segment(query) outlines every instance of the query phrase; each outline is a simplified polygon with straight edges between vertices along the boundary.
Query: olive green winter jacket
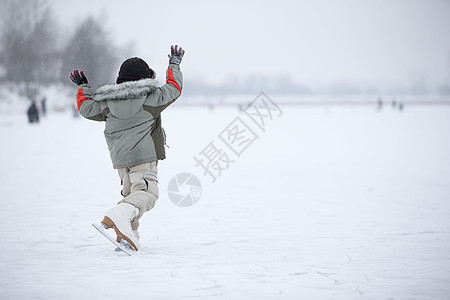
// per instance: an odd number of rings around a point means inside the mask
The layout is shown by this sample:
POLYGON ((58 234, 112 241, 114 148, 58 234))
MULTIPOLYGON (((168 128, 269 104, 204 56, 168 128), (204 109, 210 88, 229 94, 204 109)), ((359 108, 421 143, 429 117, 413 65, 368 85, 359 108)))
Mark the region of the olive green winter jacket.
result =
POLYGON ((165 134, 161 124, 161 112, 179 97, 182 89, 183 77, 178 64, 170 64, 166 74, 166 84, 158 88, 156 79, 145 79, 100 87, 97 91, 93 92, 88 84, 83 84, 79 86, 77 101, 79 111, 82 116, 88 119, 98 121, 106 121, 104 133, 113 165, 115 169, 130 167, 143 163, 165 159, 165 134))

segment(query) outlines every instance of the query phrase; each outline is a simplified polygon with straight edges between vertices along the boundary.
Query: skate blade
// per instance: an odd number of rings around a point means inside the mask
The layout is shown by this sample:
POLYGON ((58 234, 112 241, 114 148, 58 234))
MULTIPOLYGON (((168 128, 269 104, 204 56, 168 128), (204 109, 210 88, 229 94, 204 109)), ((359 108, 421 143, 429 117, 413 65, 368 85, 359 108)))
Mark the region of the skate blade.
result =
POLYGON ((138 251, 133 247, 133 245, 128 242, 125 238, 122 238, 120 242, 121 245, 129 251, 134 252, 138 251))
POLYGON ((128 248, 119 243, 112 237, 107 233, 104 226, 103 225, 99 225, 95 223, 91 224, 96 228, 98 232, 99 232, 105 237, 112 243, 117 247, 116 250, 118 249, 123 252, 130 256, 136 253, 136 251, 129 250, 128 248))
POLYGON ((129 249, 136 252, 138 250, 137 248, 131 240, 125 235, 121 233, 115 224, 109 217, 105 216, 101 222, 101 225, 106 229, 108 229, 113 228, 116 233, 117 237, 116 240, 119 244, 123 240, 125 240, 126 244, 130 247, 129 249))

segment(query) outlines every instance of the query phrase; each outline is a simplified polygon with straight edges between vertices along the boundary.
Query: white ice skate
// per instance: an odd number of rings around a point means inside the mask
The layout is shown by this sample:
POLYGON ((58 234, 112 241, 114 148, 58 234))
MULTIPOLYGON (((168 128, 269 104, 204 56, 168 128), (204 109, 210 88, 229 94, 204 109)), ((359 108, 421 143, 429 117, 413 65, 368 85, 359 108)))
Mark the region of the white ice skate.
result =
POLYGON ((132 230, 131 224, 134 220, 139 214, 139 210, 134 206, 130 204, 126 203, 121 203, 107 212, 101 223, 105 224, 107 229, 112 228, 114 229, 117 235, 117 242, 122 243, 129 244, 135 251, 139 250, 140 246, 139 241, 139 237, 136 230, 132 230))

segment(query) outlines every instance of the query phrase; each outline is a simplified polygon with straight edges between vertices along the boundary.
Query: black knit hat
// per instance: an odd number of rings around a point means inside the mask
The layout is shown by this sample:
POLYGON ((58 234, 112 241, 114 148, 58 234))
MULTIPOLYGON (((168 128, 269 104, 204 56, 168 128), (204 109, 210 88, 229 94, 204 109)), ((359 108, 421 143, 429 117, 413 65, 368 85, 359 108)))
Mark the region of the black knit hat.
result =
POLYGON ((134 57, 135 58, 130 58, 124 61, 120 67, 119 74, 116 80, 117 84, 128 81, 135 81, 146 78, 150 78, 154 75, 154 71, 150 68, 146 62, 140 58, 134 57))

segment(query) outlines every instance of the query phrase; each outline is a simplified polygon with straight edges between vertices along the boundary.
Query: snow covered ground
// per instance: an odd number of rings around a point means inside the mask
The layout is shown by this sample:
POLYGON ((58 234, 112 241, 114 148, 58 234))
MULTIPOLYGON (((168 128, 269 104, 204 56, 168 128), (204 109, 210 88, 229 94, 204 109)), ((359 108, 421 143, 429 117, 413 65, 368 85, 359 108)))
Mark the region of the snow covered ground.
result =
POLYGON ((81 119, 74 119, 68 114, 50 114, 38 125, 28 126, 25 116, 0 116, 2 206, 0 212, 0 299, 196 299, 450 299, 450 106, 406 106, 403 112, 385 106, 380 112, 373 106, 282 106, 283 113, 267 122, 265 132, 254 126, 246 116, 233 107, 223 108, 183 107, 174 105, 164 112, 163 122, 168 138, 167 160, 160 162, 160 198, 155 208, 143 217, 140 228, 142 249, 132 258, 114 251, 114 247, 90 225, 102 219, 103 213, 120 199, 119 178, 112 168, 102 132, 103 124, 81 119), (183 208, 175 205, 168 198, 168 183, 177 173, 194 173, 202 183, 202 196, 195 205, 183 208), (237 157, 218 137, 238 115, 259 136, 237 157), (200 158, 212 141, 232 161, 215 181, 197 165, 194 157, 200 158))

